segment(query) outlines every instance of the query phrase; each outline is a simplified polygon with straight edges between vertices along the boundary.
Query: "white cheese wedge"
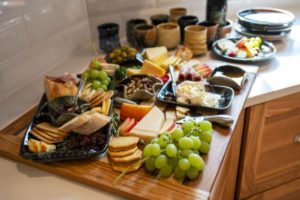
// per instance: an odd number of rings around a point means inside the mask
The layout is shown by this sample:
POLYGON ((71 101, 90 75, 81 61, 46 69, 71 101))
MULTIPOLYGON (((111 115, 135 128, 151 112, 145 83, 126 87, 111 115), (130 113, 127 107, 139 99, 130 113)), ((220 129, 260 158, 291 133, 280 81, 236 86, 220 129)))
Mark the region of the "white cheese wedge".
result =
POLYGON ((159 47, 147 48, 145 50, 145 58, 157 64, 157 65, 161 65, 168 57, 168 53, 166 52, 168 52, 166 47, 162 46, 163 47, 159 47))
POLYGON ((158 132, 162 126, 162 125, 164 122, 164 113, 156 106, 154 106, 141 120, 133 129, 136 129, 146 131, 158 132))

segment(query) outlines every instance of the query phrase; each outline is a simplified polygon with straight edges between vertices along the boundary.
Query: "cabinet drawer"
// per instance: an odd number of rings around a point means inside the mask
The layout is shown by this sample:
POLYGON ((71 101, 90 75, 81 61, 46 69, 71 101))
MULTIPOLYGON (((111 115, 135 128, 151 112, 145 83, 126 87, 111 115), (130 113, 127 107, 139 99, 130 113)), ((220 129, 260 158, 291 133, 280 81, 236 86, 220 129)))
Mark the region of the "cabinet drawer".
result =
POLYGON ((247 112, 247 124, 244 137, 244 149, 242 157, 240 180, 239 181, 239 198, 246 198, 292 180, 300 176, 300 143, 299 139, 300 135, 300 92, 289 96, 251 107, 247 112))
POLYGON ((265 192, 261 193, 249 198, 248 200, 291 200, 299 200, 300 196, 300 179, 297 179, 295 180, 271 189, 265 192))

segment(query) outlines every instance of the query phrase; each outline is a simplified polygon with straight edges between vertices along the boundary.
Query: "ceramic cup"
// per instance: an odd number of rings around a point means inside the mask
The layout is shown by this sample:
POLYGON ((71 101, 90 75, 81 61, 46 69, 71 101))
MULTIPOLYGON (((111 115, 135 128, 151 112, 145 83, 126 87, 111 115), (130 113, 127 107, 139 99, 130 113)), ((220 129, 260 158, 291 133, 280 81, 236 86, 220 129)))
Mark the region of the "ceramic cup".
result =
POLYGON ((231 20, 227 20, 225 25, 221 26, 218 27, 217 34, 217 39, 224 38, 226 37, 230 34, 232 30, 233 22, 231 20))
POLYGON ((132 19, 128 21, 127 20, 126 27, 126 34, 128 43, 133 46, 136 46, 135 38, 134 34, 134 30, 135 26, 142 24, 147 24, 146 20, 144 19, 132 19))
POLYGON ((120 46, 119 35, 119 25, 115 23, 104 23, 106 24, 102 24, 97 27, 99 36, 99 43, 100 49, 104 50, 107 53, 111 51, 111 50, 120 46))
POLYGON ((197 16, 189 15, 185 15, 187 16, 182 16, 178 18, 178 22, 177 20, 179 27, 180 25, 180 33, 181 39, 181 43, 183 43, 184 39, 184 28, 187 26, 192 25, 196 25, 198 21, 198 17, 197 16))
POLYGON ((187 14, 187 9, 183 7, 174 7, 176 8, 172 8, 169 10, 170 16, 170 21, 176 23, 177 23, 178 18, 187 14))
POLYGON ((216 39, 218 27, 219 25, 217 23, 205 21, 201 21, 203 22, 200 22, 197 24, 203 26, 207 28, 207 43, 209 47, 212 45, 212 44, 216 39))
POLYGON ((171 49, 176 48, 178 45, 180 41, 180 32, 179 25, 174 23, 162 23, 157 26, 158 36, 157 45, 160 46, 166 46, 166 48, 171 49))
POLYGON ((164 14, 156 14, 158 15, 153 15, 150 17, 152 25, 156 26, 162 23, 166 23, 169 22, 169 16, 164 14))
POLYGON ((141 24, 136 26, 135 27, 135 39, 138 45, 137 48, 140 49, 147 47, 151 47, 155 46, 157 37, 157 31, 155 26, 146 24, 141 24))
POLYGON ((205 54, 207 51, 207 28, 203 26, 195 25, 192 25, 185 27, 185 32, 184 45, 188 46, 192 51, 194 56, 205 54))

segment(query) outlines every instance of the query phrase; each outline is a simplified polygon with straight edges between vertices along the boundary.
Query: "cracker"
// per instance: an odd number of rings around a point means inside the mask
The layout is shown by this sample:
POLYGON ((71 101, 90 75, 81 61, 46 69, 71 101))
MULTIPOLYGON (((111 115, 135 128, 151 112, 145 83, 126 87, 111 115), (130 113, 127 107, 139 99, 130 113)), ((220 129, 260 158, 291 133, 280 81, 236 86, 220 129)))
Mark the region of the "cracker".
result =
POLYGON ((50 132, 58 136, 66 136, 67 133, 62 131, 58 129, 60 127, 57 127, 47 122, 43 122, 36 125, 36 127, 40 130, 50 132))
POLYGON ((142 151, 138 149, 135 152, 127 156, 121 157, 111 157, 111 160, 117 163, 120 163, 129 162, 142 159, 142 151))
POLYGON ((57 142, 61 142, 64 140, 61 140, 53 141, 46 138, 42 135, 41 135, 38 133, 34 130, 34 129, 30 131, 31 134, 40 140, 46 143, 50 144, 59 143, 57 142))
POLYGON ((120 157, 127 156, 134 153, 138 148, 136 147, 138 146, 136 146, 132 148, 127 150, 121 151, 112 151, 108 150, 108 154, 112 157, 120 157))
POLYGON ((47 137, 52 139, 53 140, 59 139, 63 139, 66 137, 64 136, 56 135, 50 132, 43 130, 38 129, 40 128, 34 127, 33 130, 40 134, 45 135, 47 137))
POLYGON ((141 160, 136 160, 136 161, 125 163, 116 163, 112 161, 110 162, 113 170, 118 172, 122 172, 128 168, 130 167, 130 169, 126 172, 130 173, 128 172, 134 172, 138 170, 139 170, 139 169, 143 164, 143 162, 138 162, 141 160))
POLYGON ((132 147, 136 146, 140 138, 132 136, 127 136, 129 137, 115 137, 111 139, 109 145, 109 149, 113 151, 118 151, 126 149, 131 149, 128 147, 132 147))

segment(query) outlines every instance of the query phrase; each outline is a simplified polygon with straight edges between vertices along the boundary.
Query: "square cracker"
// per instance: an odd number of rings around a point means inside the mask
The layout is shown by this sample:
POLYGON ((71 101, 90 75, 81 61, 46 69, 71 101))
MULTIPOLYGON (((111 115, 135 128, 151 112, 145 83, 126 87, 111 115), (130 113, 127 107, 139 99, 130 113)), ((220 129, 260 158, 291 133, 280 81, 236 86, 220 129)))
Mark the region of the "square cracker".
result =
POLYGON ((115 137, 111 138, 109 145, 109 149, 111 149, 113 151, 118 151, 126 149, 131 149, 128 147, 132 147, 137 146, 139 139, 138 137, 131 136, 128 136, 124 137, 115 137))
POLYGON ((138 150, 137 146, 134 147, 127 150, 121 151, 112 151, 108 150, 108 154, 112 157, 120 157, 127 156, 132 154, 137 150, 138 150))
POLYGON ((111 160, 117 163, 123 163, 130 162, 135 160, 139 160, 142 159, 142 151, 138 149, 135 152, 129 155, 122 157, 111 157, 111 160))

